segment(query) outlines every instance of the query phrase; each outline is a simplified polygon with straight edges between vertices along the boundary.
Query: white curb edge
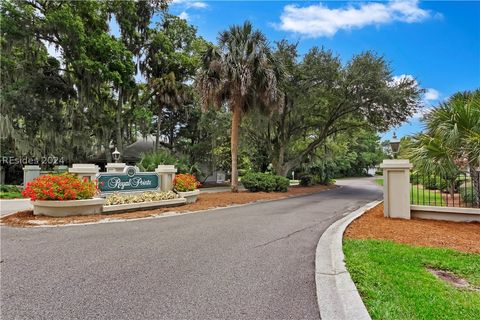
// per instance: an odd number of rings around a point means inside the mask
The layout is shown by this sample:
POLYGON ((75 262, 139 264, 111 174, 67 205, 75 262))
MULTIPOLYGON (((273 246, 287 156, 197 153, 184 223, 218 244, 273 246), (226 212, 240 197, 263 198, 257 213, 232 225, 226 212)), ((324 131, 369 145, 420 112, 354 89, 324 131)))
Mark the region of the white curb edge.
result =
POLYGON ((374 201, 350 213, 330 226, 323 234, 318 242, 316 250, 315 269, 315 275, 317 300, 322 320, 347 320, 351 319, 360 320, 372 320, 352 280, 344 262, 344 256, 342 247, 343 241, 343 234, 348 225, 368 210, 380 204, 383 201, 374 201))

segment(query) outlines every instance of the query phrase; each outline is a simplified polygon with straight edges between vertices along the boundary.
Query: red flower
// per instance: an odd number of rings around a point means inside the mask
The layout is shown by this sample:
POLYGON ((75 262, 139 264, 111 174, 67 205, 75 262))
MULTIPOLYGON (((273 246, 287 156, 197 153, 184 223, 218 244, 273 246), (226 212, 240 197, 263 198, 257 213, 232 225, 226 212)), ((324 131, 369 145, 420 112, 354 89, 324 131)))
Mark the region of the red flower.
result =
POLYGON ((29 198, 33 201, 38 200, 64 200, 87 199, 91 198, 97 193, 97 185, 95 181, 79 180, 76 176, 66 173, 68 174, 54 175, 46 175, 38 177, 34 181, 27 183, 26 187, 22 192, 22 196, 29 198))
POLYGON ((183 192, 188 191, 192 191, 199 187, 200 185, 201 184, 197 181, 196 177, 190 174, 179 174, 177 175, 176 175, 173 182, 174 188, 178 191, 183 192))

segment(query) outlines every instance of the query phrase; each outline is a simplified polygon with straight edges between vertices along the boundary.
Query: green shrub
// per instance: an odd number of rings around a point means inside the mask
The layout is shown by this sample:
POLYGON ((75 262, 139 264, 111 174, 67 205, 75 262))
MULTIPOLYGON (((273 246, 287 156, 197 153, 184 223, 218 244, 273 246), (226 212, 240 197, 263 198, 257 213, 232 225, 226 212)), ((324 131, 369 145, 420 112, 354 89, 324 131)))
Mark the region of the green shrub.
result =
POLYGON ((0 192, 11 193, 9 192, 16 193, 20 193, 21 191, 19 187, 15 185, 0 185, 0 192))
POLYGON ((413 185, 422 184, 422 175, 418 174, 414 172, 410 174, 410 181, 413 185))
POLYGON ((305 174, 300 177, 300 182, 298 183, 302 186, 312 186, 314 183, 314 178, 312 175, 308 174, 305 174))
POLYGON ((420 176, 419 178, 419 182, 420 184, 421 182, 425 189, 434 190, 446 190, 448 185, 446 180, 440 177, 436 176, 426 176, 424 177, 420 176))
POLYGON ((242 178, 242 183, 247 190, 254 192, 262 191, 269 192, 275 191, 280 192, 287 192, 289 184, 289 179, 283 177, 270 174, 266 173, 246 173, 242 178))
POLYGON ((462 187, 459 189, 462 200, 465 204, 469 204, 475 206, 479 205, 478 204, 477 199, 475 192, 476 191, 472 188, 466 187, 468 188, 462 187))
POLYGON ((179 173, 187 173, 192 174, 196 176, 201 176, 202 173, 198 164, 190 162, 187 156, 181 155, 178 156, 174 154, 167 150, 157 150, 159 151, 142 154, 142 158, 141 160, 137 165, 141 171, 147 171, 152 172, 156 169, 158 165, 175 165, 179 173))
POLYGON ((290 180, 287 178, 280 176, 274 176, 276 181, 276 186, 275 191, 280 192, 287 192, 290 184, 290 180))

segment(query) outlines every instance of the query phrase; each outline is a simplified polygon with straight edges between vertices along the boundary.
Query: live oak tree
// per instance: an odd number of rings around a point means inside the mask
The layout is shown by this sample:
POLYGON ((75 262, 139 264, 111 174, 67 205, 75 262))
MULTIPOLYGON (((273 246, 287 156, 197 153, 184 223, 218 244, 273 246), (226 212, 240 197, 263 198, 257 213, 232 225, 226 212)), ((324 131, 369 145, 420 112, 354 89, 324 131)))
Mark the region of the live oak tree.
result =
POLYGON ((165 9, 167 2, 162 0, 140 1, 73 1, 19 0, 2 3, 1 11, 2 63, 2 129, 2 146, 8 139, 10 152, 34 155, 60 154, 78 162, 94 154, 103 146, 108 160, 110 155, 109 147, 113 139, 121 149, 124 140, 130 136, 131 128, 127 128, 125 116, 134 115, 129 110, 135 106, 138 89, 134 79, 136 71, 134 57, 140 57, 143 43, 154 13, 165 9), (113 37, 109 32, 109 20, 114 15, 120 27, 120 39, 113 37), (57 51, 56 57, 49 56, 46 46, 57 51), (123 106, 126 101, 127 111, 123 106))
POLYGON ((155 28, 150 30, 144 53, 146 58, 140 63, 140 68, 147 81, 147 100, 151 98, 155 101, 153 111, 156 116, 156 127, 155 132, 156 138, 155 149, 158 150, 160 143, 161 126, 164 114, 173 110, 192 100, 192 93, 188 85, 193 80, 196 70, 200 63, 200 55, 207 45, 206 41, 196 35, 196 29, 190 25, 184 20, 172 15, 165 14, 161 22, 157 24, 155 28))
POLYGON ((236 25, 231 27, 227 30, 220 33, 218 39, 218 47, 212 47, 204 54, 202 67, 197 77, 197 88, 202 100, 204 110, 214 106, 218 108, 225 104, 229 107, 231 114, 231 192, 238 192, 238 170, 237 166, 239 130, 242 116, 254 109, 268 111, 277 108, 282 104, 281 93, 277 85, 281 77, 281 73, 264 35, 259 30, 255 30, 249 21, 240 26, 236 25))
POLYGON ((408 78, 394 79, 390 68, 384 58, 371 52, 366 52, 355 56, 344 66, 338 56, 323 48, 311 48, 299 63, 296 46, 283 41, 277 44, 276 57, 285 67, 288 74, 280 84, 284 95, 284 107, 282 112, 262 121, 267 123, 262 126, 254 126, 257 130, 251 131, 252 138, 267 146, 275 172, 284 176, 293 168, 301 164, 330 138, 341 132, 346 132, 363 128, 368 128, 378 131, 384 131, 405 121, 415 112, 420 105, 421 90, 414 79, 408 78))

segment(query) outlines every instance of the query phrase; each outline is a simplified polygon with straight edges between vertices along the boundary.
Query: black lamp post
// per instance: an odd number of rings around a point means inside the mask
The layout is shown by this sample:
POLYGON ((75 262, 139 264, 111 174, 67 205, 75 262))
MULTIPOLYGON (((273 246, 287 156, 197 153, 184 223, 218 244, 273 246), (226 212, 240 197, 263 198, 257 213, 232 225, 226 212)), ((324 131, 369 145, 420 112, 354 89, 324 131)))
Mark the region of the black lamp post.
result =
POLYGON ((118 161, 120 158, 120 153, 117 149, 116 147, 115 150, 112 154, 113 160, 116 162, 114 163, 118 163, 118 161))
POLYGON ((397 137, 395 133, 394 131, 392 139, 390 140, 390 144, 394 157, 394 159, 396 159, 400 146, 400 141, 397 137))

